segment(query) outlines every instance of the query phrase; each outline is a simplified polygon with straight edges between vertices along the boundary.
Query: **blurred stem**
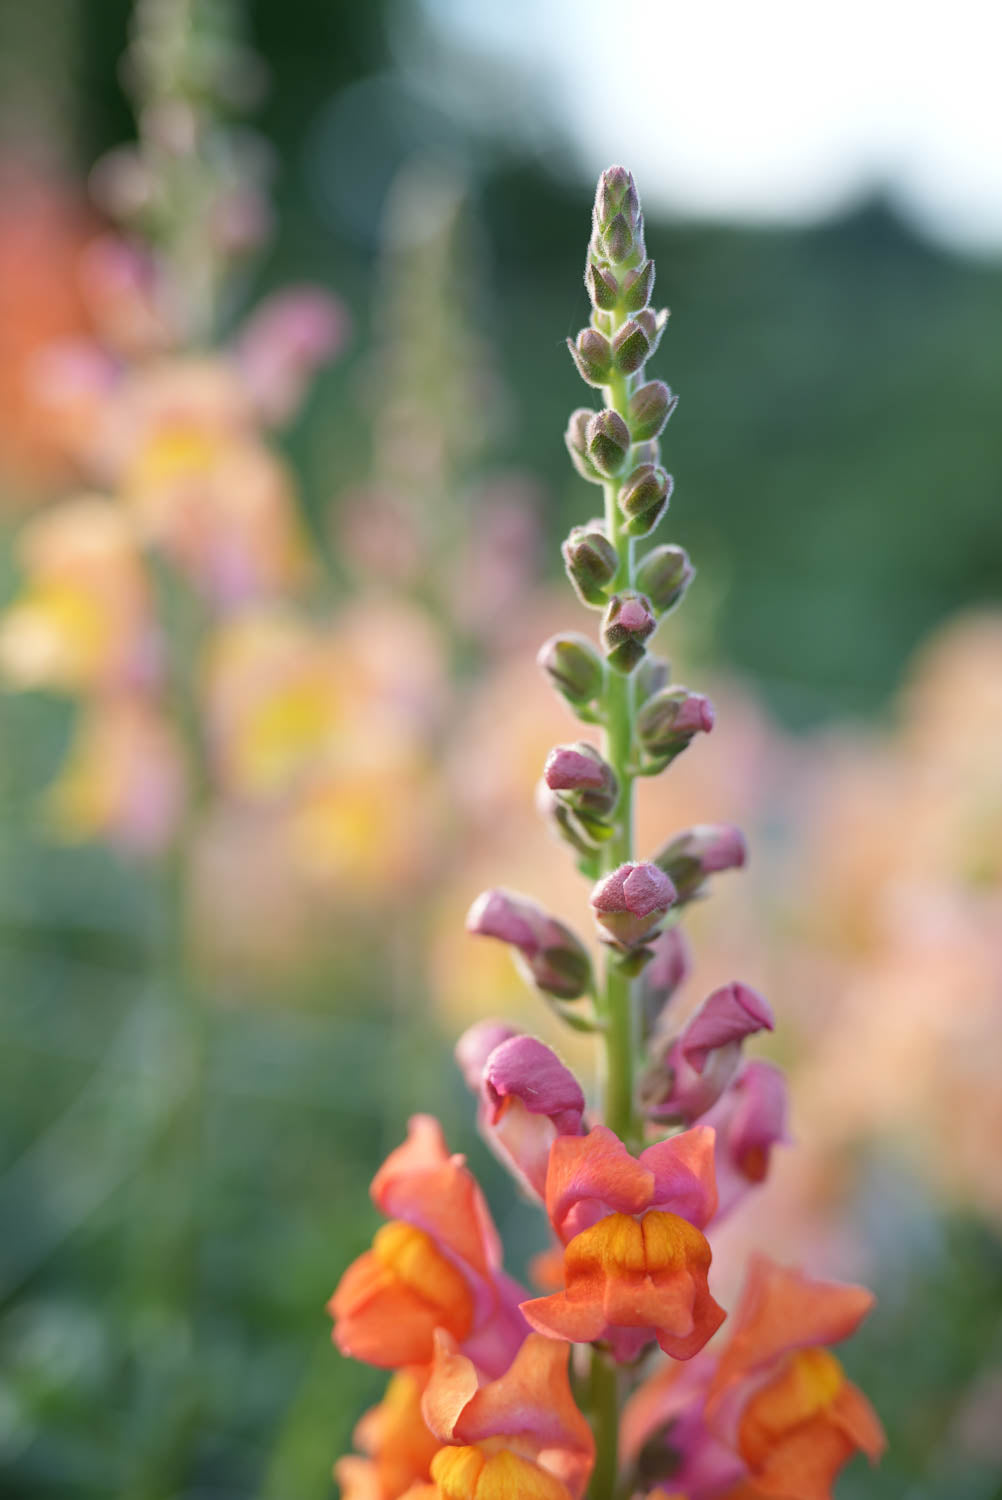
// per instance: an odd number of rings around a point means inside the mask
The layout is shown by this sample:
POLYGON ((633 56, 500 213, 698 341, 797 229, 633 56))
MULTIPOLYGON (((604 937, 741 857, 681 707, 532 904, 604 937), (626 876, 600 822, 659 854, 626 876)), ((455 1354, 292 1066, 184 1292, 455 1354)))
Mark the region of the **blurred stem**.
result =
POLYGON ((200 604, 182 580, 164 565, 154 564, 159 610, 170 657, 167 696, 172 718, 186 744, 190 786, 183 819, 160 871, 162 931, 159 967, 167 1034, 173 1040, 157 1063, 173 1070, 175 1105, 146 1173, 146 1186, 151 1198, 139 1262, 137 1294, 144 1320, 155 1308, 155 1327, 142 1331, 154 1346, 149 1352, 157 1417, 141 1436, 128 1487, 130 1500, 161 1500, 182 1491, 200 1421, 202 1401, 197 1352, 200 1207, 209 1049, 208 1015, 191 960, 189 935, 190 881, 195 842, 208 786, 195 677, 204 625, 200 604))

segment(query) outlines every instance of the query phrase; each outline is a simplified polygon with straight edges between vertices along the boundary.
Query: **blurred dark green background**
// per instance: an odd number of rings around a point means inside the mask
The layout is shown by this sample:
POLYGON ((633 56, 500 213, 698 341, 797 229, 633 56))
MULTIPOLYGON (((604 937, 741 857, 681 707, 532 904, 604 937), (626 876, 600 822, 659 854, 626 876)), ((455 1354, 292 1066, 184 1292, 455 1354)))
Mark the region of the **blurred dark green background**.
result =
MULTIPOLYGON (((168 1065, 178 1041, 167 995, 169 948, 157 887, 103 852, 51 850, 39 842, 31 803, 58 763, 68 715, 48 700, 3 700, 2 843, 0 850, 0 1221, 0 1492, 9 1500, 314 1499, 329 1494, 329 1468, 379 1377, 342 1362, 330 1348, 323 1304, 345 1262, 371 1235, 367 1178, 412 1108, 433 1099, 452 1140, 471 1149, 503 1219, 527 1222, 473 1138, 467 1108, 433 1027, 411 1026, 411 1069, 391 1074, 385 1060, 392 1017, 386 973, 372 952, 332 943, 275 1005, 214 993, 202 1061, 211 1082, 197 1120, 178 1108, 190 1059, 168 1065), (196 1180, 172 1181, 164 1144, 175 1130, 194 1130, 202 1144, 196 1180)), ((648 229, 662 297, 674 310, 657 369, 683 397, 666 449, 676 480, 673 532, 704 570, 704 636, 793 727, 850 714, 881 716, 911 649, 951 610, 1002 597, 1001 266, 964 260, 924 243, 876 196, 835 222, 795 232, 659 222, 648 229)), ((462 167, 477 235, 478 317, 511 403, 483 461, 526 468, 542 480, 550 557, 584 502, 560 440, 567 414, 581 394, 563 343, 588 317, 580 275, 591 194, 559 139, 531 159, 500 140, 468 135, 405 82, 392 52, 393 18, 386 5, 260 0, 249 7, 254 41, 269 63, 272 88, 255 122, 277 150, 277 240, 246 285, 247 298, 293 279, 321 280, 349 304, 355 325, 349 354, 326 373, 288 444, 319 532, 333 497, 369 472, 372 460, 369 348, 383 207, 390 182, 413 153, 444 154, 462 167)), ((920 1214, 887 1249, 883 1315, 849 1355, 891 1428, 892 1452, 879 1473, 853 1468, 839 1494, 871 1500, 997 1500, 999 1475, 953 1472, 938 1445, 969 1372, 999 1357, 1002 1246, 978 1223, 928 1221, 920 1214)), ((9 100, 31 100, 77 173, 131 132, 130 114, 115 77, 129 6, 120 0, 7 0, 0 9, 9 100)), ((426 1004, 417 978, 409 1000, 419 1018, 426 1004)))

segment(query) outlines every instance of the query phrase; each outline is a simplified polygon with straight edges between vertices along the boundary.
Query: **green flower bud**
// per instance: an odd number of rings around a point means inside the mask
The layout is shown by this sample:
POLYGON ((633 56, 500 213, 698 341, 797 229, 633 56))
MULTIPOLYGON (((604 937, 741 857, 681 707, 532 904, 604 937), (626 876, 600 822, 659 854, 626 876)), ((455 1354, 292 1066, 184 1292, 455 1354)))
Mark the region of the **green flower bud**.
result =
POLYGON ((632 174, 625 168, 617 165, 605 170, 601 175, 597 184, 594 208, 594 219, 599 228, 605 228, 617 214, 623 211, 632 219, 639 211, 639 199, 632 174))
POLYGON ((552 636, 541 647, 537 656, 537 663, 549 678, 552 684, 573 707, 586 707, 601 694, 605 675, 603 662, 593 643, 586 637, 576 632, 552 636))
POLYGON ((574 527, 561 547, 568 576, 583 603, 592 607, 604 608, 608 601, 606 591, 613 582, 619 567, 619 560, 616 550, 597 521, 585 527, 574 527))
POLYGON ((612 355, 617 369, 623 374, 632 374, 642 366, 652 351, 651 344, 646 331, 640 322, 639 318, 630 319, 619 329, 612 342, 612 355))
POLYGON ((617 671, 629 675, 645 655, 645 643, 656 628, 656 620, 648 600, 633 589, 613 597, 608 606, 602 628, 602 640, 609 664, 617 671))
POLYGON ((668 685, 671 675, 670 663, 664 659, 648 654, 638 668, 634 676, 636 701, 641 704, 668 685))
POLYGON ((648 259, 643 265, 627 273, 623 281, 622 291, 623 303, 628 311, 635 313, 647 307, 654 286, 655 272, 654 262, 648 259))
POLYGON ((668 612, 680 601, 695 574, 685 549, 675 545, 667 545, 653 549, 642 561, 636 573, 637 586, 648 596, 655 610, 661 614, 668 612))
POLYGON ((579 474, 588 481, 601 484, 604 478, 596 468, 588 454, 588 425, 595 413, 591 408, 578 408, 571 414, 565 434, 565 442, 572 461, 579 474))
POLYGON ((658 465, 646 463, 640 465, 633 470, 619 492, 618 504, 627 521, 626 530, 632 536, 646 536, 653 530, 667 507, 673 486, 673 479, 658 465))
POLYGON ((604 311, 609 311, 616 307, 621 292, 616 278, 611 271, 598 266, 593 260, 589 260, 586 270, 585 279, 590 298, 595 308, 604 311))
POLYGON ((581 331, 575 342, 568 340, 568 346, 582 379, 594 386, 607 385, 612 369, 612 355, 608 339, 596 330, 589 328, 581 331))
POLYGON ((589 456, 594 467, 605 477, 613 477, 621 471, 626 461, 631 444, 630 431, 621 416, 613 410, 608 409, 592 415, 587 428, 587 444, 589 456))
POLYGON ((644 308, 635 314, 633 319, 643 330, 647 339, 649 352, 648 357, 656 351, 660 343, 668 318, 668 309, 663 309, 656 313, 651 308, 644 308))
POLYGON ((664 382, 654 380, 639 388, 630 399, 628 413, 630 430, 635 443, 657 439, 677 405, 678 399, 664 382))

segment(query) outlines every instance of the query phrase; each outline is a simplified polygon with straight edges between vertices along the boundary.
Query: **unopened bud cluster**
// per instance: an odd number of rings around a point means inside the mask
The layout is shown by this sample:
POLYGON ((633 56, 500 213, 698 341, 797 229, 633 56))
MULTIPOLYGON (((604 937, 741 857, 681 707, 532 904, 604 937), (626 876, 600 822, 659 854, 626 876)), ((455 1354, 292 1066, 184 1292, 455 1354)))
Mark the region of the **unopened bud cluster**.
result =
POLYGON ((645 559, 635 580, 624 579, 620 540, 649 537, 666 514, 674 481, 660 463, 659 438, 679 399, 663 381, 644 379, 644 366, 659 344, 668 315, 649 306, 656 272, 645 248, 643 217, 631 174, 617 167, 602 175, 596 196, 585 277, 592 308, 591 324, 568 343, 577 369, 586 383, 603 391, 606 405, 601 411, 584 406, 572 412, 564 437, 573 463, 582 477, 607 489, 606 517, 574 528, 562 547, 567 572, 583 604, 606 611, 601 638, 608 661, 618 672, 631 673, 640 663, 659 617, 677 605, 693 575, 688 558, 680 547, 661 548, 645 559))

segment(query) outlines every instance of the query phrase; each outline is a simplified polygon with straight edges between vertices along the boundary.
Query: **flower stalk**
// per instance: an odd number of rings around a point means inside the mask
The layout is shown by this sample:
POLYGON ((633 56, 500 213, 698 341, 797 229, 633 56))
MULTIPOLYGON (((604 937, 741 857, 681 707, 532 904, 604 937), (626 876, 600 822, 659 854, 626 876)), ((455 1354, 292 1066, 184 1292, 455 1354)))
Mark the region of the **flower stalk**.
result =
POLYGON ((639 199, 630 173, 614 166, 599 179, 585 276, 593 317, 569 347, 583 381, 603 392, 604 407, 572 412, 564 438, 577 472, 604 490, 604 515, 573 528, 561 551, 580 602, 601 614, 597 649, 585 635, 558 635, 543 645, 538 664, 581 722, 599 727, 602 744, 558 744, 545 761, 539 804, 587 879, 602 959, 593 965, 576 935, 542 905, 507 890, 485 891, 469 911, 469 931, 507 944, 523 976, 568 1024, 581 1024, 578 1003, 592 999, 601 1055, 594 1111, 568 1068, 545 1044, 495 1020, 479 1022, 460 1040, 456 1059, 479 1100, 479 1125, 490 1146, 547 1213, 556 1245, 536 1276, 546 1294, 523 1298, 499 1266, 496 1233, 462 1156, 450 1156, 434 1120, 420 1115, 373 1181, 373 1200, 391 1221, 343 1277, 330 1302, 341 1352, 393 1369, 418 1369, 406 1433, 399 1374, 355 1434, 366 1456, 345 1458, 336 1468, 347 1500, 478 1500, 486 1493, 558 1499, 739 1500, 809 1491, 823 1500, 843 1463, 857 1448, 876 1458, 883 1442, 878 1420, 825 1346, 853 1332, 873 1300, 864 1289, 812 1282, 765 1261, 752 1264, 729 1342, 710 1345, 727 1316, 708 1284, 713 1253, 706 1232, 767 1174, 771 1147, 785 1140, 785 1092, 778 1068, 741 1056, 745 1039, 774 1025, 766 1000, 736 981, 715 991, 679 1030, 670 1011, 688 971, 687 949, 674 919, 714 876, 744 864, 746 846, 736 828, 706 824, 675 833, 645 860, 634 847, 635 778, 660 773, 715 721, 709 700, 669 681, 668 667, 647 653, 656 625, 681 600, 693 573, 683 549, 663 545, 635 555, 667 510, 673 482, 660 464, 658 439, 677 402, 668 387, 644 375, 668 316, 649 307, 655 270, 646 253, 639 199), (641 1364, 657 1345, 667 1360, 640 1386, 641 1364), (571 1386, 569 1345, 578 1348, 571 1386))

